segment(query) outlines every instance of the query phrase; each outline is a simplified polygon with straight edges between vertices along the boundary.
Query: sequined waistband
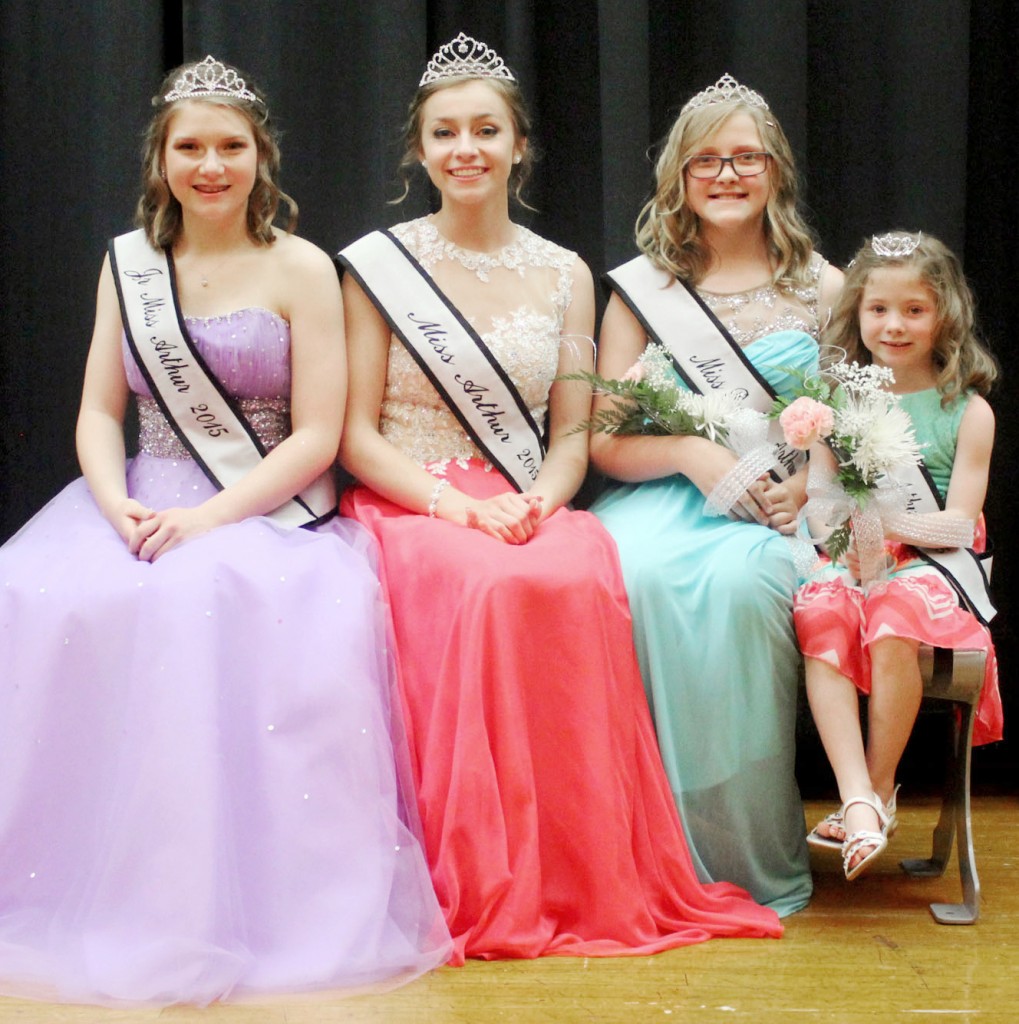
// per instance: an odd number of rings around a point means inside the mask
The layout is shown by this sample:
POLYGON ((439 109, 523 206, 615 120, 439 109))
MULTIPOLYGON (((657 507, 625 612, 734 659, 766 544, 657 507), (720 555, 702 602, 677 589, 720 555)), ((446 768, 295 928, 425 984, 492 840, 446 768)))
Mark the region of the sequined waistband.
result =
MULTIPOLYGON (((180 441, 154 399, 138 395, 137 400, 139 419, 139 452, 158 458, 175 459, 191 459, 190 453, 180 441)), ((288 436, 291 429, 289 401, 283 398, 250 398, 236 400, 239 408, 267 449, 273 448, 288 436)))

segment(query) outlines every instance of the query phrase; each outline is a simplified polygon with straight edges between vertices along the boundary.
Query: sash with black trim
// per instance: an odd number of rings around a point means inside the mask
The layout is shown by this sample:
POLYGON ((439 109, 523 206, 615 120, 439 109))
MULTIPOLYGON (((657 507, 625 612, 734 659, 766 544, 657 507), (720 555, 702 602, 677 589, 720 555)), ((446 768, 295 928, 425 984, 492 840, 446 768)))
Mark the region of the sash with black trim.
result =
MULTIPOLYGON (((189 336, 180 308, 173 263, 168 253, 152 249, 142 229, 112 239, 108 246, 127 342, 158 406, 178 437, 211 482, 220 490, 246 476, 265 457, 266 449, 234 400, 211 372, 189 336)), ((336 512, 336 492, 331 472, 326 472, 299 494, 267 515, 279 524, 290 527, 311 526, 331 518, 336 512)))
MULTIPOLYGON (((776 398, 775 391, 753 365, 740 347, 691 286, 654 266, 646 256, 641 255, 605 275, 609 285, 639 321, 651 340, 661 345, 670 355, 676 371, 691 390, 703 394, 714 391, 733 394, 745 406, 767 414, 776 398)), ((775 444, 781 475, 790 476, 806 463, 806 455, 786 444, 779 421, 769 420, 768 440, 775 444)))
MULTIPOLYGON (((941 550, 914 548, 919 556, 938 570, 955 591, 962 605, 972 612, 985 626, 997 615, 989 593, 989 579, 991 564, 990 552, 979 555, 971 549, 961 547, 941 550)), ((944 501, 925 465, 921 463, 897 468, 889 476, 897 483, 906 487, 908 491, 907 505, 910 511, 921 513, 944 511, 944 501)))
POLYGON ((390 231, 374 231, 343 249, 336 257, 338 265, 353 276, 485 457, 521 492, 528 489, 537 475, 545 452, 542 435, 521 396, 498 360, 415 258, 390 231))

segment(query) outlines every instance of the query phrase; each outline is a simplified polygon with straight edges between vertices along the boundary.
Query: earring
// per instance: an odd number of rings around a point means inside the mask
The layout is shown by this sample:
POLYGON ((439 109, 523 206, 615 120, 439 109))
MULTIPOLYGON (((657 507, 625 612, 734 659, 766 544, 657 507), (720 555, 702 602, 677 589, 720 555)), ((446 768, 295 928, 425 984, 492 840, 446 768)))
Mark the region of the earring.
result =
POLYGON ((165 182, 167 179, 165 168, 160 168, 159 174, 161 179, 165 182))
POLYGON ((513 164, 517 165, 521 163, 522 158, 520 155, 516 155, 513 159, 513 164))
POLYGON ((427 168, 427 161, 423 160, 420 163, 423 168, 427 168))

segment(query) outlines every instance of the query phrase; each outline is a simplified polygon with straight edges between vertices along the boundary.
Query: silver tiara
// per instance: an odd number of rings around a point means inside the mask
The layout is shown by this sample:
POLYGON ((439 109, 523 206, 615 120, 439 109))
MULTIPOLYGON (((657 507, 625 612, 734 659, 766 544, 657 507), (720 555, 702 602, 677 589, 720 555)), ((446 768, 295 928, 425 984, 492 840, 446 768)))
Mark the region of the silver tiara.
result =
POLYGON ((418 87, 433 82, 455 77, 496 78, 512 82, 517 81, 500 56, 486 44, 460 32, 457 37, 440 47, 429 61, 418 87))
POLYGON ((872 236, 871 247, 874 253, 879 256, 896 258, 907 257, 913 254, 919 245, 923 233, 919 233, 915 236, 908 234, 892 232, 881 235, 872 236))
POLYGON ((725 73, 715 84, 706 88, 691 98, 681 109, 681 114, 713 104, 727 102, 735 99, 765 110, 769 109, 766 101, 759 93, 739 83, 729 74, 725 73))
POLYGON ((174 82, 170 91, 162 99, 168 103, 179 100, 215 96, 228 96, 256 103, 261 102, 254 92, 246 88, 246 83, 235 71, 209 55, 200 62, 185 69, 174 82))

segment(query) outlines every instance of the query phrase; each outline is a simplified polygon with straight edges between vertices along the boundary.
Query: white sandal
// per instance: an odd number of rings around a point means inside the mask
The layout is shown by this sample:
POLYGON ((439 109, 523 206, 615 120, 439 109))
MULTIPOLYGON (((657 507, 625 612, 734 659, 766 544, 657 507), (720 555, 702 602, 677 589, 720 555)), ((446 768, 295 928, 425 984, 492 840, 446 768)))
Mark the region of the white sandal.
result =
MULTIPOLYGON (((830 835, 823 835, 818 831, 821 826, 827 825, 829 829, 836 827, 844 830, 845 803, 838 810, 829 814, 824 818, 807 834, 806 841, 809 845, 822 849, 832 849, 841 851, 845 840, 840 840, 830 835)), ((898 827, 897 808, 897 793, 900 787, 896 784, 891 799, 887 804, 883 804, 888 823, 882 830, 889 839, 893 836, 898 827)))
POLYGON ((816 825, 806 838, 808 845, 823 849, 842 850, 843 840, 836 839, 833 835, 823 835, 817 830, 823 825, 827 825, 830 831, 831 827, 844 828, 844 822, 845 804, 836 811, 829 814, 816 825))
POLYGON ((842 845, 843 866, 846 880, 852 881, 870 867, 873 863, 885 850, 888 844, 888 831, 893 819, 887 812, 884 803, 875 793, 870 797, 854 797, 847 800, 843 806, 844 813, 854 804, 866 805, 876 812, 881 827, 880 831, 860 830, 848 835, 842 845), (872 847, 871 852, 862 857, 856 864, 851 866, 852 859, 865 847, 872 847))
POLYGON ((901 786, 897 784, 894 788, 890 801, 883 805, 889 823, 882 829, 888 838, 892 837, 897 829, 898 825, 897 810, 897 794, 901 786))

